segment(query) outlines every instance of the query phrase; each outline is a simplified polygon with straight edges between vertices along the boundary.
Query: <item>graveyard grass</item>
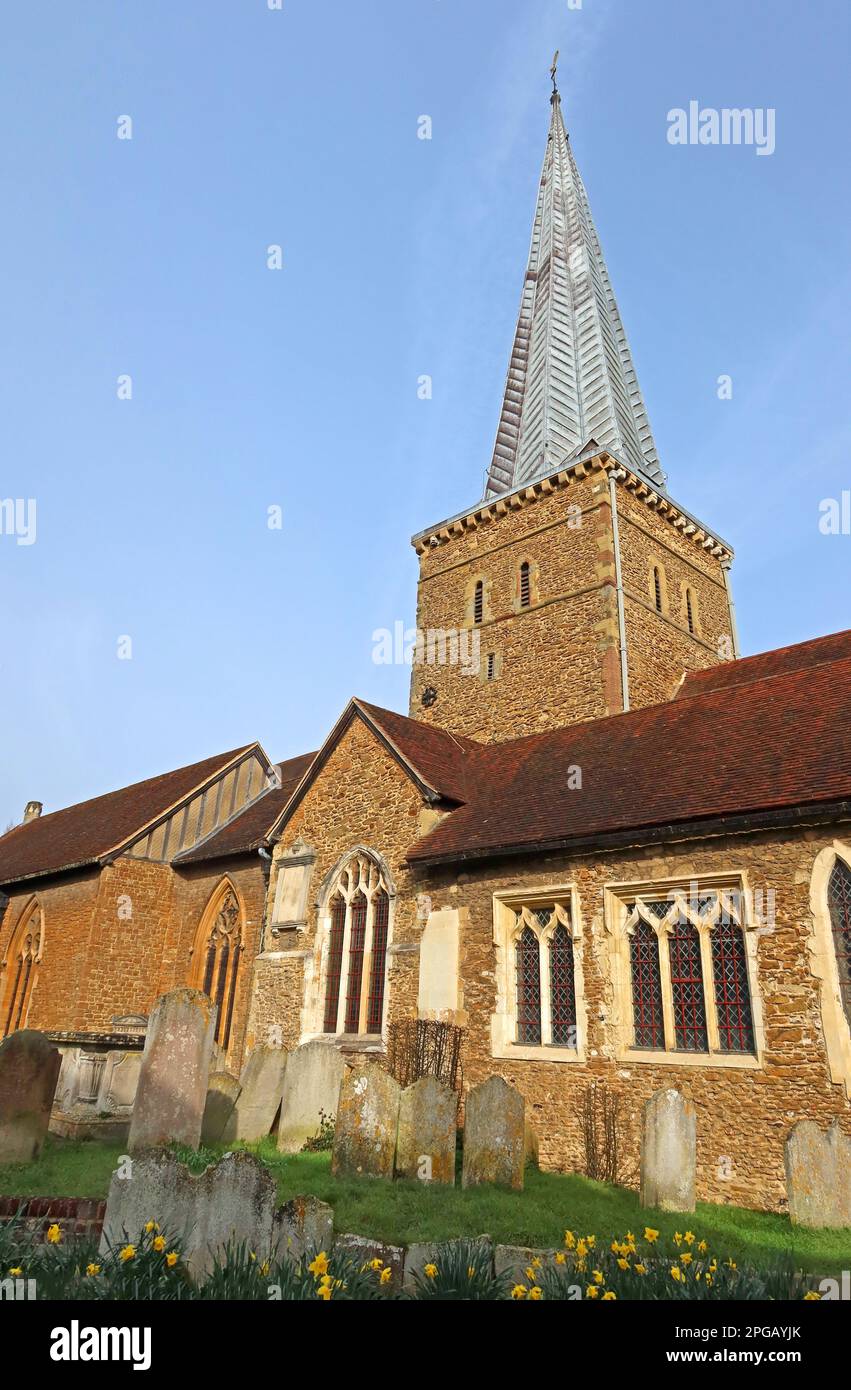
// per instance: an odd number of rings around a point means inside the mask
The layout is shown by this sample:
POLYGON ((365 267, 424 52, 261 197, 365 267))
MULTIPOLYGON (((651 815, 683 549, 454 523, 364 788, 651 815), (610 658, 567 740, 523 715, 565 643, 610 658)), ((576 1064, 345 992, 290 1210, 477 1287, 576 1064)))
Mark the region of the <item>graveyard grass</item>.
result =
MULTIPOLYGON (((488 1186, 468 1190, 452 1189, 404 1181, 389 1183, 378 1179, 336 1178, 330 1172, 330 1153, 279 1155, 272 1139, 257 1144, 230 1146, 250 1149, 276 1174, 280 1202, 298 1195, 314 1195, 334 1208, 335 1229, 401 1245, 489 1234, 498 1243, 545 1248, 561 1248, 566 1228, 578 1234, 594 1233, 600 1241, 622 1238, 627 1229, 641 1233, 647 1224, 659 1229, 663 1243, 677 1231, 692 1230, 723 1257, 766 1267, 789 1255, 800 1270, 828 1275, 851 1265, 851 1231, 793 1229, 785 1216, 700 1202, 694 1215, 677 1216, 640 1208, 635 1192, 594 1182, 577 1175, 545 1173, 528 1166, 522 1194, 488 1186)), ((126 1146, 49 1139, 38 1162, 0 1166, 0 1195, 106 1197, 110 1176, 126 1146)), ((197 1173, 227 1150, 221 1146, 196 1153, 178 1149, 179 1156, 197 1173)))

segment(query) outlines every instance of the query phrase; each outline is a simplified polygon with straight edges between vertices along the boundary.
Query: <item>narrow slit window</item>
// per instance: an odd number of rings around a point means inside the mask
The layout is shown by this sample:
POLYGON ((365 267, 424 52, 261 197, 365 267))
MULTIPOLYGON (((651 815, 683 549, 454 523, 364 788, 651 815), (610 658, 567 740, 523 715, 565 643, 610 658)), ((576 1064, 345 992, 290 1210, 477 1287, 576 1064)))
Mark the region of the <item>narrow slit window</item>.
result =
POLYGON ((653 571, 654 600, 657 611, 663 612, 663 593, 661 573, 659 566, 654 566, 653 571))
POLYGON ((529 562, 525 561, 521 564, 520 571, 520 604, 522 608, 528 608, 531 604, 531 568, 529 562))
POLYGON ((496 673, 496 660, 495 653, 489 653, 487 656, 486 671, 487 679, 490 683, 495 679, 496 673))
POLYGON ((686 588, 686 613, 689 632, 694 636, 695 630, 694 603, 691 589, 686 588))

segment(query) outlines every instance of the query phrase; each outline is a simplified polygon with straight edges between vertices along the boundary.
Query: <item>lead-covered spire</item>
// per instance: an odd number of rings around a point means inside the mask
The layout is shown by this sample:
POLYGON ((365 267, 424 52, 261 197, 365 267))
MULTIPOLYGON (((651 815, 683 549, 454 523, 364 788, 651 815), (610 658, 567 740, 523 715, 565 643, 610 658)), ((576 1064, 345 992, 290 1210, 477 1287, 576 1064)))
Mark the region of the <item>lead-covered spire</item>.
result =
POLYGON ((485 497, 497 496, 559 467, 565 460, 586 452, 586 446, 606 448, 658 486, 665 483, 625 333, 590 210, 588 198, 572 152, 553 71, 552 115, 534 222, 531 247, 493 457, 488 473, 485 497))

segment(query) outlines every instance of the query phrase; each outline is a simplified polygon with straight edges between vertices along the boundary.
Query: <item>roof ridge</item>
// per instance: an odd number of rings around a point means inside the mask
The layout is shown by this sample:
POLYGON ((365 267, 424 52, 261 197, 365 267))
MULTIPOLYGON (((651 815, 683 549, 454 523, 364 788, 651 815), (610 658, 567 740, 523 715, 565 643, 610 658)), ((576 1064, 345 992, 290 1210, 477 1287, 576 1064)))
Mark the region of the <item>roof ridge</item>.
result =
MULTIPOLYGON (((818 670, 825 666, 842 664, 851 660, 851 652, 844 655, 825 658, 805 666, 797 666, 763 673, 735 682, 735 687, 739 688, 763 682, 775 681, 782 678, 818 670)), ((699 689, 693 692, 687 692, 686 687, 688 675, 700 675, 704 672, 686 672, 686 680, 675 698, 664 703, 681 704, 689 700, 712 694, 720 694, 722 690, 729 690, 733 685, 716 688, 699 689)), ((745 660, 755 659, 762 655, 771 655, 771 651, 761 654, 756 654, 754 658, 745 658, 745 660)), ((779 648, 777 652, 789 649, 779 648)), ((716 668, 704 668, 705 671, 716 668)), ((726 663, 732 665, 737 663, 726 663)))

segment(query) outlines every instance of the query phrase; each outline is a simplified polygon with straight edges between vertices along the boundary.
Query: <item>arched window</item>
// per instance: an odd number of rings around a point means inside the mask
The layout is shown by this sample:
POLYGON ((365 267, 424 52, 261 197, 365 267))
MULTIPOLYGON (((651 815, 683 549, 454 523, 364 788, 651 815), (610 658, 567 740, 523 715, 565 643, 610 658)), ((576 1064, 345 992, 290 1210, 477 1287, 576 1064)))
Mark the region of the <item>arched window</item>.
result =
POLYGON ((686 1051, 708 1051, 708 1042, 699 931, 683 916, 679 915, 669 935, 670 968, 674 1015, 676 1047, 686 1051))
POLYGON ((241 971, 242 958, 244 949, 242 911, 235 890, 229 881, 225 881, 215 892, 204 912, 196 940, 194 967, 192 972, 195 985, 211 998, 217 1007, 215 1041, 225 1052, 230 1047, 234 1012, 241 971))
POLYGON ((634 1046, 640 1049, 664 1048, 664 1025, 658 936, 656 930, 642 919, 636 925, 630 939, 630 953, 634 1026, 634 1046))
POLYGON ((725 913, 711 932, 711 944, 719 1045, 721 1051, 748 1053, 754 1051, 754 1036, 744 936, 742 928, 725 913))
POLYGON ((846 1017, 851 1025, 851 871, 845 861, 837 857, 828 884, 828 902, 832 933, 838 971, 841 998, 846 1017))
POLYGON ((516 987, 516 1040, 517 1044, 555 1046, 577 1049, 577 1009, 574 946, 570 923, 570 911, 567 904, 558 903, 535 907, 523 907, 516 914, 514 952, 516 987))
POLYGON ((661 568, 657 565, 653 567, 652 577, 653 579, 653 595, 656 609, 661 613, 663 611, 664 599, 664 593, 661 568))
POLYGON ((5 1036, 27 1026, 29 1009, 38 974, 42 951, 43 933, 43 917, 38 901, 33 901, 23 914, 22 919, 12 937, 5 961, 2 979, 2 1011, 0 1015, 0 1036, 5 1036))
POLYGON ((484 591, 483 580, 478 580, 475 586, 473 611, 474 623, 477 625, 481 625, 483 621, 484 601, 484 591))
POLYGON ((520 565, 519 586, 519 590, 520 604, 521 608, 528 608, 531 604, 531 567, 529 561, 525 561, 520 565))
POLYGON ((357 854, 342 868, 331 889, 324 983, 323 1030, 326 1034, 379 1035, 383 1028, 390 900, 389 889, 379 865, 365 854, 357 854))
POLYGON ((688 586, 685 591, 686 615, 688 627, 690 634, 694 635, 696 630, 695 615, 695 602, 693 592, 688 586))

